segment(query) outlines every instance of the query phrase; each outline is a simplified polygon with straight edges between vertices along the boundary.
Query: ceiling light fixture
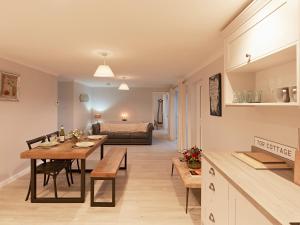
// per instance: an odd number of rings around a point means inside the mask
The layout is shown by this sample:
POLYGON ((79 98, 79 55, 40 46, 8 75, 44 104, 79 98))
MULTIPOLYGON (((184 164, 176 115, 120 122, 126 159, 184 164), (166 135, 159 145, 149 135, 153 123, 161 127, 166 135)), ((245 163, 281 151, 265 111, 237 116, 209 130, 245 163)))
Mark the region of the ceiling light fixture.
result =
MULTIPOLYGON (((123 84, 122 82, 118 88, 120 90, 124 90, 128 91, 129 89, 129 85, 128 87, 127 83, 123 82, 123 84)), ((127 77, 122 77, 123 80, 127 79, 125 78, 127 77)))
POLYGON ((103 58, 103 64, 98 66, 98 67, 95 73, 94 72, 94 77, 113 77, 115 76, 111 69, 107 64, 106 66, 105 56, 106 58, 108 54, 106 52, 102 52, 100 53, 103 58))

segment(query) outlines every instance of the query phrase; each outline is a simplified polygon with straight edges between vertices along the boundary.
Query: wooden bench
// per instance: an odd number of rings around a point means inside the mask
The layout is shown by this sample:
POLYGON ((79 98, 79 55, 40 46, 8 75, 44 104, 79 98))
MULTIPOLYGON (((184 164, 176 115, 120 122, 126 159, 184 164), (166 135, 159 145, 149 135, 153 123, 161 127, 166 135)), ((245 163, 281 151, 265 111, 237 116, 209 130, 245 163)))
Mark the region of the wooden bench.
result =
MULTIPOLYGON (((172 170, 171 174, 173 177, 174 166, 179 174, 186 188, 186 212, 187 214, 188 206, 188 201, 189 193, 189 189, 193 188, 194 189, 201 189, 201 175, 191 175, 190 170, 192 169, 189 169, 186 162, 181 162, 178 157, 173 157, 172 160, 172 170)), ((196 171, 201 173, 201 169, 197 170, 196 171)))
POLYGON ((104 159, 100 161, 99 162, 96 167, 91 173, 90 178, 91 176, 91 203, 90 203, 92 207, 98 206, 99 207, 114 207, 115 205, 115 180, 117 173, 119 169, 127 169, 127 148, 122 147, 115 147, 110 149, 104 157, 104 159), (112 182, 112 201, 110 202, 95 202, 94 190, 95 188, 95 181, 98 180, 111 180, 112 182), (124 165, 125 163, 124 167, 120 167, 121 163, 124 159, 125 160, 124 165))

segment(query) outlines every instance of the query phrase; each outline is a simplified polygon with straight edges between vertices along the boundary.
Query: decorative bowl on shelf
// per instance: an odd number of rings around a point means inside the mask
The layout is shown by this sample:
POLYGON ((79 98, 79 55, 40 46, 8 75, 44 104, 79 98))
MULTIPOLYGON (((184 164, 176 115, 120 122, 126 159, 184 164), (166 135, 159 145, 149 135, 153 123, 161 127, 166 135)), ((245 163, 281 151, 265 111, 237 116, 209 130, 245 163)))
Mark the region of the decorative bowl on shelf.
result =
POLYGON ((288 87, 285 87, 281 88, 276 88, 274 91, 275 98, 277 102, 290 102, 289 89, 288 87))
POLYGON ((297 102, 297 87, 295 86, 291 86, 290 88, 289 86, 289 91, 290 101, 293 102, 297 102))

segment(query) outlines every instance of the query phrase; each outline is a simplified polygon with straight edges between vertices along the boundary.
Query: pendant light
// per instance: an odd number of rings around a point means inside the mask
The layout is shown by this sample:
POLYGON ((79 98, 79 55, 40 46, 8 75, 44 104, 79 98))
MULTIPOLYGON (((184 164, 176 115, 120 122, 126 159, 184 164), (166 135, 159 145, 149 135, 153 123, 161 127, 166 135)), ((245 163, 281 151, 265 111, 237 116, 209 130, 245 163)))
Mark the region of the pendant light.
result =
MULTIPOLYGON (((128 87, 127 83, 123 82, 123 84, 122 82, 118 88, 118 90, 123 90, 128 91, 129 89, 129 85, 128 87)), ((122 77, 123 80, 127 79, 125 78, 127 77, 122 77)))
POLYGON ((98 66, 98 67, 95 73, 94 72, 94 77, 113 77, 115 76, 111 69, 107 64, 106 66, 105 58, 108 54, 106 52, 102 52, 100 53, 103 58, 103 64, 98 66))

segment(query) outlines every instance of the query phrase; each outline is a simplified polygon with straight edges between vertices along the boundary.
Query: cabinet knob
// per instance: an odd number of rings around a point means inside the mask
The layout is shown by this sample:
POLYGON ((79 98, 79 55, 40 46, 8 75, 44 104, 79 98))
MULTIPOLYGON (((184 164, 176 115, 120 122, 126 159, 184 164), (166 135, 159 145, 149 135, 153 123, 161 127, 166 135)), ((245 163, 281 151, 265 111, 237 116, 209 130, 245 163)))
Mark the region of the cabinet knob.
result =
POLYGON ((246 57, 247 59, 248 57, 248 63, 250 63, 251 59, 251 54, 248 54, 247 52, 246 57))
POLYGON ((213 168, 210 168, 209 173, 210 175, 215 176, 215 172, 213 168))
POLYGON ((210 221, 214 223, 215 223, 215 219, 213 214, 211 213, 210 212, 209 219, 210 221))
POLYGON ((210 183, 209 188, 211 191, 215 192, 215 187, 213 183, 210 183))

